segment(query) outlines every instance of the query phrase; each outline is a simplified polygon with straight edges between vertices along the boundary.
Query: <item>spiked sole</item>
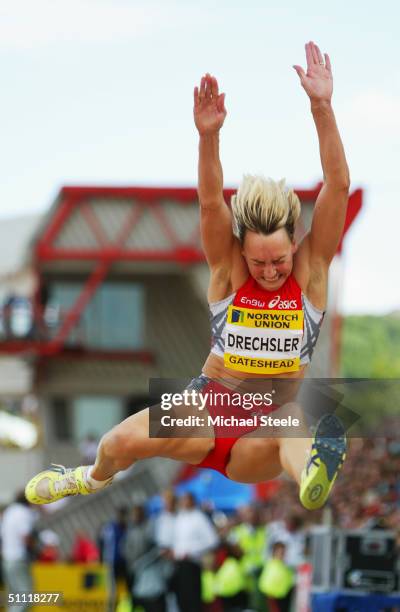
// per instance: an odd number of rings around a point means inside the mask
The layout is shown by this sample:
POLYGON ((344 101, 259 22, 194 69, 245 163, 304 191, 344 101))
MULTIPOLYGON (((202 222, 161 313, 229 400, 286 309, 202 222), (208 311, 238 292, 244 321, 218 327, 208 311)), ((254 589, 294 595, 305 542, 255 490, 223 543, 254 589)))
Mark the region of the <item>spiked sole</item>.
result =
POLYGON ((310 466, 309 475, 305 474, 302 479, 300 494, 300 500, 304 507, 310 510, 319 509, 325 504, 345 458, 346 446, 346 439, 344 427, 339 419, 334 415, 324 415, 318 423, 314 438, 313 444, 312 457, 315 456, 319 462, 319 466, 313 465, 310 466))

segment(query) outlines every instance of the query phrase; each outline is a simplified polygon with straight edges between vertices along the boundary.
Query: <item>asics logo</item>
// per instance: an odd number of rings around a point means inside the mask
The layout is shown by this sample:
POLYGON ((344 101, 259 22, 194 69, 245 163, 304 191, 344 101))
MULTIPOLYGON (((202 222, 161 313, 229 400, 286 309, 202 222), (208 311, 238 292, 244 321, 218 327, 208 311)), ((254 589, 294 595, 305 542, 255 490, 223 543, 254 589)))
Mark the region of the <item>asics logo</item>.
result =
POLYGON ((279 309, 293 309, 297 308, 297 302, 295 299, 291 300, 281 300, 280 294, 276 296, 268 303, 268 307, 272 309, 273 308, 277 307, 279 309))
POLYGON ((319 484, 316 484, 311 490, 308 495, 309 495, 309 499, 313 502, 317 501, 321 495, 323 491, 323 487, 319 484))
POLYGON ((279 303, 280 299, 280 295, 278 295, 270 301, 268 305, 269 308, 273 308, 279 303))

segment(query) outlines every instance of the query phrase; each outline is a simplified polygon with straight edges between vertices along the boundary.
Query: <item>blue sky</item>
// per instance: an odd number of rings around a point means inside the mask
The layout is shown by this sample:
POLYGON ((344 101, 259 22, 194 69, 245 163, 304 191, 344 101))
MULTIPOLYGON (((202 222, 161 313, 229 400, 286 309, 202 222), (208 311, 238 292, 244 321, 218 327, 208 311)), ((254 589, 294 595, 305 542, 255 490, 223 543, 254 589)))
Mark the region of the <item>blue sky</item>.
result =
POLYGON ((400 189, 397 177, 400 159, 400 45, 397 32, 400 15, 399 3, 392 1, 286 2, 230 0, 207 1, 97 0, 15 0, 0 6, 1 118, 1 146, 0 217, 46 210, 62 184, 121 184, 194 185, 196 181, 197 138, 192 119, 192 89, 206 70, 216 75, 225 94, 228 113, 221 140, 221 151, 226 185, 236 185, 244 172, 260 172, 278 179, 284 176, 292 186, 312 187, 321 177, 317 140, 307 98, 291 65, 304 62, 304 43, 312 38, 331 56, 334 76, 334 107, 348 157, 353 187, 365 188, 364 209, 348 236, 345 251, 345 272, 342 302, 343 313, 366 312, 385 313, 400 307, 399 268, 400 189))

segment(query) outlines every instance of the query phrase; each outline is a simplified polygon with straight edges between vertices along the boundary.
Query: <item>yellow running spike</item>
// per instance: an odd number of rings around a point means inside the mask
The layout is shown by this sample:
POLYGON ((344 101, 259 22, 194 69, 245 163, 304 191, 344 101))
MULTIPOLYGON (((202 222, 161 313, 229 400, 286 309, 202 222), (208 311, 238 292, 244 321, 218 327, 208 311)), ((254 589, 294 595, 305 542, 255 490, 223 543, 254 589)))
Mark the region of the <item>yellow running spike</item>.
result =
POLYGON ((49 469, 41 472, 32 478, 28 483, 25 489, 25 495, 27 500, 33 504, 49 504, 68 496, 79 495, 77 494, 86 495, 95 492, 88 485, 86 479, 87 472, 90 466, 81 466, 74 469, 68 469, 63 466, 54 464, 49 469))
POLYGON ((334 483, 346 457, 346 438, 344 428, 340 420, 334 414, 328 414, 323 416, 318 423, 312 442, 311 454, 303 471, 302 476, 300 490, 300 500, 303 506, 309 510, 313 510, 321 508, 327 500, 334 483))

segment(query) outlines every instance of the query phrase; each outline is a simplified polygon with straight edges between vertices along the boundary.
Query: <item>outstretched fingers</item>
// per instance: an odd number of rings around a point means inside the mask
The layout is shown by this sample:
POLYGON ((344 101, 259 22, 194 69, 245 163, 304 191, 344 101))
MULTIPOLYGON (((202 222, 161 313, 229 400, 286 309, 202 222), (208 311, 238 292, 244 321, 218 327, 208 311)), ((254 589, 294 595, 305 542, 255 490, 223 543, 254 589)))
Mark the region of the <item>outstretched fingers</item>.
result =
POLYGON ((201 78, 200 85, 200 87, 196 86, 195 85, 194 92, 194 109, 198 109, 202 102, 207 96, 207 75, 206 75, 201 78))
POLYGON ((331 73, 331 64, 329 56, 327 53, 324 53, 325 62, 325 66, 331 73))
POLYGON ((219 89, 217 80, 215 77, 211 76, 210 78, 211 86, 211 90, 213 98, 218 98, 219 94, 219 89))
POLYGON ((222 115, 226 116, 227 112, 225 106, 225 93, 219 93, 219 87, 217 79, 208 73, 206 73, 201 79, 199 88, 197 85, 194 89, 194 110, 198 113, 204 110, 210 111, 213 109, 222 115))
POLYGON ((197 108, 199 104, 199 88, 196 86, 195 85, 194 92, 194 107, 197 108))
POLYGON ((313 44, 312 42, 314 51, 316 54, 318 64, 323 65, 324 65, 324 60, 321 52, 318 46, 314 42, 313 44))
POLYGON ((311 43, 306 43, 305 45, 305 49, 307 66, 307 70, 312 68, 314 64, 314 61, 312 52, 312 48, 311 43))
POLYGON ((301 81, 301 83, 306 76, 306 75, 303 69, 300 65, 293 65, 293 67, 296 71, 301 81))
POLYGON ((201 78, 200 88, 199 92, 199 96, 200 100, 204 99, 205 98, 206 88, 206 78, 205 76, 201 78))
POLYGON ((205 96, 207 100, 210 100, 212 97, 212 88, 211 75, 208 73, 206 73, 205 77, 206 81, 205 90, 205 96))
POLYGON ((219 92, 219 88, 217 79, 208 73, 207 73, 201 78, 200 87, 194 87, 194 92, 195 104, 197 104, 204 99, 210 100, 213 99, 217 100, 220 96, 219 92))
POLYGON ((217 108, 218 112, 225 113, 226 115, 225 100, 225 93, 221 93, 223 94, 218 95, 217 100, 217 108))
MULTIPOLYGON (((314 66, 319 64, 319 57, 318 53, 321 55, 318 48, 317 47, 314 42, 310 41, 310 45, 312 58, 314 66)), ((322 60, 322 55, 321 58, 322 60)))

